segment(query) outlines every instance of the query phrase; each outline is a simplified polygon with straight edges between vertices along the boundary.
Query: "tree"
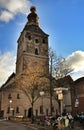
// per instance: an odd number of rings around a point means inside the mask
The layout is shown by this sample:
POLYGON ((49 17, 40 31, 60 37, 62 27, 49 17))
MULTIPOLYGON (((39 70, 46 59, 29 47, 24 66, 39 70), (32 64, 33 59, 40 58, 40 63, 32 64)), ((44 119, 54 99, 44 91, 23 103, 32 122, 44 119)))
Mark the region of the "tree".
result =
POLYGON ((64 58, 60 56, 57 56, 55 52, 50 48, 49 51, 49 74, 50 74, 52 78, 53 76, 56 80, 61 79, 69 75, 70 75, 70 73, 74 70, 71 68, 71 64, 67 62, 68 61, 64 58))
POLYGON ((57 63, 55 67, 55 78, 58 79, 62 78, 70 74, 73 70, 71 67, 71 66, 68 62, 67 64, 67 60, 64 58, 60 57, 57 62, 57 63))
POLYGON ((19 89, 25 94, 29 101, 31 105, 32 111, 31 116, 32 114, 31 118, 32 116, 32 124, 33 122, 33 112, 34 104, 36 101, 40 96, 40 91, 43 91, 41 90, 47 91, 47 87, 48 88, 46 85, 50 84, 47 82, 49 82, 47 78, 46 78, 44 73, 40 67, 38 66, 36 67, 32 69, 34 70, 24 70, 22 74, 16 77, 15 81, 19 89))
POLYGON ((62 57, 58 57, 54 51, 50 48, 49 51, 49 70, 50 78, 49 76, 50 82, 50 102, 51 114, 52 116, 52 98, 53 94, 55 98, 58 102, 59 106, 60 106, 58 99, 56 95, 56 94, 53 93, 53 89, 55 89, 52 87, 61 87, 60 86, 60 84, 62 88, 64 85, 67 87, 69 86, 69 82, 68 81, 68 85, 66 80, 65 77, 67 76, 74 70, 72 69, 70 64, 68 63, 67 63, 66 59, 62 57), (53 85, 53 80, 54 82, 56 78, 56 82, 55 82, 54 86, 53 85))
POLYGON ((52 116, 52 104, 53 90, 53 81, 54 77, 53 79, 54 74, 54 70, 56 62, 57 57, 56 56, 56 55, 52 49, 50 47, 49 50, 49 73, 50 87, 50 92, 49 90, 50 94, 50 112, 52 116))

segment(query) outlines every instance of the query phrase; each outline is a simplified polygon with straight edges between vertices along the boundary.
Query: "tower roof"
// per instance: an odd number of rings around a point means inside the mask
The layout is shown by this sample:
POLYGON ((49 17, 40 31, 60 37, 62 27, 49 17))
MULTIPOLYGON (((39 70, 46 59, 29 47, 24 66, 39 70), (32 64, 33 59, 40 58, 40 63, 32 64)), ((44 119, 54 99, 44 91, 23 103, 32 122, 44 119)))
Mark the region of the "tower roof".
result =
POLYGON ((36 33, 43 35, 50 36, 44 32, 39 26, 31 25, 27 25, 26 23, 26 27, 25 25, 24 30, 26 30, 36 33))
POLYGON ((24 28, 24 30, 26 30, 37 33, 48 36, 49 35, 45 33, 39 26, 39 24, 38 19, 39 19, 37 14, 36 13, 36 8, 37 7, 33 6, 30 8, 30 12, 28 16, 27 17, 28 21, 24 28))

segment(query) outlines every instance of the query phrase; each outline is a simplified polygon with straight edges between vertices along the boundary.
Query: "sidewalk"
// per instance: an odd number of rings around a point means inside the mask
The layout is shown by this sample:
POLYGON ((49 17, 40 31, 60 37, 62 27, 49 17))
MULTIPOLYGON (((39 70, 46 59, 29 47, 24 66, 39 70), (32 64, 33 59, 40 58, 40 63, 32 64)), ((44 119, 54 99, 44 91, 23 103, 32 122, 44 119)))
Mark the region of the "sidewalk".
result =
POLYGON ((23 124, 35 130, 53 130, 52 126, 42 125, 34 123, 33 124, 28 122, 22 122, 23 124))
POLYGON ((75 121, 74 124, 74 129, 72 130, 84 130, 83 126, 82 125, 79 121, 75 121))
MULTIPOLYGON (((52 126, 43 125, 37 124, 26 123, 27 126, 28 124, 28 127, 33 128, 35 130, 54 130, 52 127, 52 126)), ((84 130, 84 129, 80 123, 81 122, 75 121, 74 126, 74 128, 70 130, 84 130)))
MULTIPOLYGON (((32 125, 31 121, 20 121, 17 123, 22 123, 23 124, 29 128, 32 128, 34 130, 54 130, 52 126, 48 125, 45 125, 47 124, 40 122, 41 123, 34 122, 32 125)), ((68 129, 71 130, 84 130, 84 128, 80 122, 79 121, 75 121, 74 124, 74 128, 72 129, 68 129)), ((16 122, 18 121, 14 121, 12 122, 16 122)), ((1 119, 1 121, 2 121, 2 120, 1 119)))

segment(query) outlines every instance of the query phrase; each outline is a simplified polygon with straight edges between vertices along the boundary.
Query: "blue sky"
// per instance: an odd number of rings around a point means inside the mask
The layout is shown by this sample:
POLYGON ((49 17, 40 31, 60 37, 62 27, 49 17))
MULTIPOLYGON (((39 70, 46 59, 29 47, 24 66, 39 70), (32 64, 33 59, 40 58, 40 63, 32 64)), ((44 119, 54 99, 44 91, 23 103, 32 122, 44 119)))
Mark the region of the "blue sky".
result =
POLYGON ((48 0, 13 0, 15 1, 9 0, 10 1, 4 0, 0 0, 0 64, 0 74, 1 72, 0 80, 0 84, 2 84, 15 69, 15 61, 17 53, 17 41, 21 32, 23 29, 27 21, 27 16, 29 12, 29 10, 32 5, 36 6, 37 10, 37 15, 38 13, 40 26, 42 28, 45 33, 49 34, 49 44, 56 53, 58 56, 62 56, 68 60, 72 65, 74 69, 74 73, 72 76, 73 80, 83 76, 84 74, 84 26, 84 0, 52 0, 54 1, 48 0))

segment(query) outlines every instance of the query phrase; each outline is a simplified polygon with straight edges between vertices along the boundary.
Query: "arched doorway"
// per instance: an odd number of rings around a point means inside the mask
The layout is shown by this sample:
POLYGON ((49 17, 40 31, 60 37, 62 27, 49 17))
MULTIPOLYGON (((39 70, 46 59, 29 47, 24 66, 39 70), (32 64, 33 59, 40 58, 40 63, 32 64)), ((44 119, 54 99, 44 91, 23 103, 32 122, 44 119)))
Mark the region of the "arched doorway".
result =
POLYGON ((29 108, 28 111, 28 117, 31 118, 32 116, 32 108, 29 108))

